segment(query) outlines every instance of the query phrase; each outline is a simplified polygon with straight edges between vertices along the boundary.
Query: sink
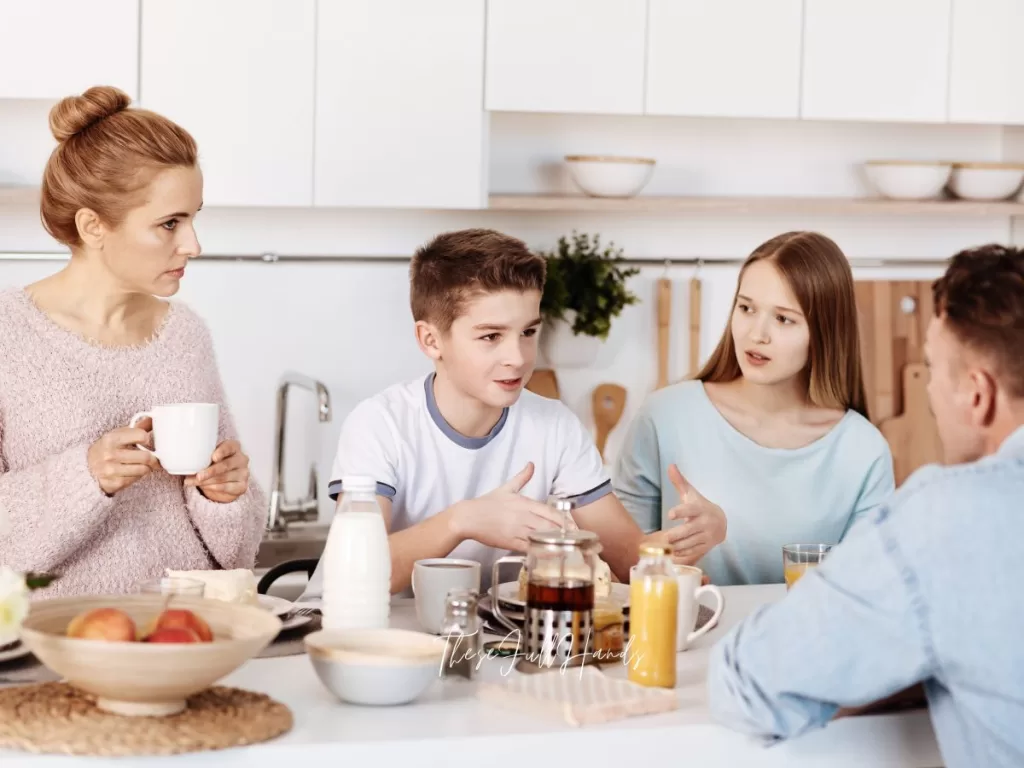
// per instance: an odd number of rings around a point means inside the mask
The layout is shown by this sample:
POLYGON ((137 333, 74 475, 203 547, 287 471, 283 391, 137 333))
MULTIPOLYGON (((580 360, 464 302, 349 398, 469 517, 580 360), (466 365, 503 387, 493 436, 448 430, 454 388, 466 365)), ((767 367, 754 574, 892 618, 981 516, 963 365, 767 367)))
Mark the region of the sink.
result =
POLYGON ((271 568, 278 564, 289 560, 319 558, 323 552, 330 527, 328 524, 314 524, 292 523, 284 532, 265 532, 256 555, 256 569, 262 570, 271 568))

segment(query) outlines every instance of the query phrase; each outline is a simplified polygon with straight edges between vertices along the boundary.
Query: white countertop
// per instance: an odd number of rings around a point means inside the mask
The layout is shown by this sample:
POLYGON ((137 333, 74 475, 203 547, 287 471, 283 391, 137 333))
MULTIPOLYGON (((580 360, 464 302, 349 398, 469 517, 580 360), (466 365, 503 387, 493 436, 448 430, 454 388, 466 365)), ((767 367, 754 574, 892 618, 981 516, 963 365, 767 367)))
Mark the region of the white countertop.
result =
MULTIPOLYGON (((458 768, 459 764, 523 768, 533 762, 562 761, 562 765, 642 764, 646 761, 694 762, 700 768, 744 766, 905 766, 909 768, 934 768, 943 765, 926 711, 842 719, 799 739, 767 749, 713 723, 706 708, 705 677, 708 650, 723 633, 759 605, 782 597, 783 585, 723 588, 726 607, 719 625, 679 656, 677 688, 681 706, 677 711, 580 728, 512 712, 474 698, 475 682, 439 679, 424 696, 407 706, 385 708, 359 707, 338 702, 320 683, 306 655, 252 660, 220 682, 265 693, 293 709, 294 729, 276 740, 251 747, 162 758, 108 760, 96 758, 36 757, 0 749, 0 766, 28 766, 245 766, 249 768, 312 765, 357 767, 362 765, 458 768)), ((392 626, 418 629, 411 601, 397 599, 392 609, 392 626)), ((495 680, 508 673, 509 659, 490 659, 481 668, 482 677, 495 680)), ((605 667, 606 674, 626 678, 625 667, 605 667)))

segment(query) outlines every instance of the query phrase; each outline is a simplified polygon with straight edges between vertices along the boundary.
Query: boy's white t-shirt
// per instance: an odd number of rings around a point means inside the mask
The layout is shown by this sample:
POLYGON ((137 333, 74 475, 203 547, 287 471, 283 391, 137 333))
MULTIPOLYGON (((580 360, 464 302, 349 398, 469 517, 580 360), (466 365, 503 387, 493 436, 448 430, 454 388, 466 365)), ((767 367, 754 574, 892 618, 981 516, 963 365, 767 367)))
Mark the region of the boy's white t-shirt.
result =
MULTIPOLYGON (((434 374, 393 386, 358 404, 344 421, 328 489, 335 500, 342 491, 342 477, 358 475, 371 477, 376 481, 378 494, 392 499, 391 532, 407 529, 460 501, 484 496, 518 475, 531 461, 535 472, 520 494, 545 503, 550 497, 570 497, 582 508, 611 492, 610 479, 592 438, 572 411, 559 400, 544 398, 525 389, 515 404, 506 408, 488 436, 468 438, 455 431, 439 412, 433 392, 434 374)), ((481 589, 490 588, 492 562, 508 553, 468 539, 457 546, 448 556, 481 562, 481 589)), ((303 597, 320 597, 321 561, 303 597)), ((502 581, 516 579, 519 572, 499 576, 502 581)))

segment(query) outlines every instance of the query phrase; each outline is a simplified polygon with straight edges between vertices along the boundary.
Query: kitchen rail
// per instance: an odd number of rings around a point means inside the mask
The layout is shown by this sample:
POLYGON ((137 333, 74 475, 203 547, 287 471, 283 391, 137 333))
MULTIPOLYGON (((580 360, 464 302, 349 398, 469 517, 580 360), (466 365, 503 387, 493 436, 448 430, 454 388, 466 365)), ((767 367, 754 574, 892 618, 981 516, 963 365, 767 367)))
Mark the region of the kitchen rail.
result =
MULTIPOLYGON (((271 253, 253 254, 205 254, 198 258, 200 262, 244 262, 270 265, 294 263, 344 263, 363 264, 386 263, 407 263, 411 260, 409 255, 298 255, 271 253)), ((692 266, 741 265, 747 257, 725 257, 709 256, 705 257, 625 258, 622 262, 627 265, 665 267, 692 266)), ((883 258, 849 258, 852 267, 923 267, 947 265, 948 259, 883 258)), ((68 254, 60 252, 14 252, 0 251, 0 261, 22 262, 29 261, 65 261, 69 258, 68 254)))

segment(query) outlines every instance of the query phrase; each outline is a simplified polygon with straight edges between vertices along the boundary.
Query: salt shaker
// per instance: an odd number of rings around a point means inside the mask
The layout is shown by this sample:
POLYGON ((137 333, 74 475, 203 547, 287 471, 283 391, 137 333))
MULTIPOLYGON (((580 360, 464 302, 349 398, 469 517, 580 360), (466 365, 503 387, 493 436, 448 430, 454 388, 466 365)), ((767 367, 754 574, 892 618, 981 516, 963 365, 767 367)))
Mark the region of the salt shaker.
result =
POLYGON ((446 646, 442 668, 442 677, 463 677, 467 679, 473 679, 478 663, 481 649, 480 621, 477 612, 478 595, 474 590, 452 589, 447 593, 444 618, 441 628, 441 634, 446 640, 446 646))

